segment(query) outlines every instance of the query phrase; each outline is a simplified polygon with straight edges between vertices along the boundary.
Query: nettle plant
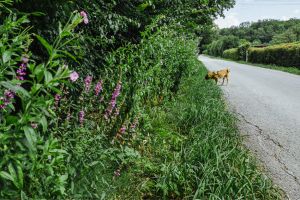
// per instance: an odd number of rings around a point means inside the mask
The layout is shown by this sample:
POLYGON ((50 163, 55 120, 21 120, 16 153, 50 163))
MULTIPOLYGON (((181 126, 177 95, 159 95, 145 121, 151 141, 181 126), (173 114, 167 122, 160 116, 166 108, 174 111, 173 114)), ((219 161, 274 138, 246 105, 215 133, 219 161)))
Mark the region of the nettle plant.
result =
POLYGON ((51 127, 55 126, 57 116, 54 110, 55 106, 55 94, 61 94, 60 88, 62 84, 71 84, 69 79, 71 72, 65 64, 66 56, 77 60, 71 53, 65 50, 76 47, 76 39, 81 35, 73 31, 80 23, 89 23, 85 12, 78 13, 77 11, 71 15, 69 20, 64 27, 59 23, 58 35, 52 45, 40 36, 29 33, 30 28, 23 28, 29 21, 26 15, 18 18, 16 14, 11 13, 5 18, 0 26, 0 98, 0 198, 18 198, 26 199, 27 197, 36 198, 51 198, 65 194, 65 186, 67 178, 67 170, 64 164, 67 152, 61 149, 57 140, 51 135, 51 127), (30 45, 35 37, 46 48, 49 58, 45 61, 34 60, 32 53, 28 50, 30 45))

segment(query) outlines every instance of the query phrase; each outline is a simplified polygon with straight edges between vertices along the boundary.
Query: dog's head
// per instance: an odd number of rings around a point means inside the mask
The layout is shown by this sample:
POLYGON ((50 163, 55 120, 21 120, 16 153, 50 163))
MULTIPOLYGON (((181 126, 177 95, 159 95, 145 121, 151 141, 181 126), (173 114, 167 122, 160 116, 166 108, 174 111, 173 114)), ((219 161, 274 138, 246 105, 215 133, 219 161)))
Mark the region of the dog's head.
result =
POLYGON ((206 80, 211 79, 217 75, 217 73, 216 72, 208 71, 207 75, 205 77, 206 80))

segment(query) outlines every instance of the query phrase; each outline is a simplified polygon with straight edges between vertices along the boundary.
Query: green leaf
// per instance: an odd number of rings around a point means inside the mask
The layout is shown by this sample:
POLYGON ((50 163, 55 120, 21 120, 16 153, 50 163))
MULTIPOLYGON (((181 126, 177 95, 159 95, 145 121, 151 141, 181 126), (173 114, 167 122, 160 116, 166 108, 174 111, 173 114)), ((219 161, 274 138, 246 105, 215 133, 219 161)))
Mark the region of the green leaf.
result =
POLYGON ((34 95, 38 90, 39 92, 39 90, 42 86, 42 84, 34 84, 31 88, 31 94, 34 95))
POLYGON ((50 57, 51 53, 52 55, 53 49, 53 48, 45 39, 38 35, 36 35, 37 38, 46 49, 50 57))
POLYGON ((33 74, 36 76, 38 82, 42 82, 40 81, 42 80, 45 68, 44 64, 41 64, 37 66, 34 68, 33 74))
POLYGON ((75 56, 74 56, 68 52, 67 51, 63 51, 59 50, 58 52, 60 52, 65 55, 69 57, 74 60, 74 61, 78 63, 78 61, 75 56))
POLYGON ((23 131, 24 129, 26 140, 27 138, 28 146, 29 150, 35 152, 36 150, 36 145, 37 139, 36 134, 33 128, 26 126, 24 128, 23 126, 23 131))
POLYGON ((43 132, 46 132, 47 130, 47 124, 48 126, 47 120, 45 116, 44 116, 42 117, 41 118, 39 122, 41 123, 41 124, 43 128, 43 132))
POLYGON ((91 167, 99 163, 99 161, 94 161, 88 165, 90 166, 91 167))
POLYGON ((24 188, 23 187, 23 182, 24 176, 23 175, 23 171, 20 165, 17 165, 18 178, 20 186, 19 190, 20 189, 24 188))
POLYGON ((10 60, 11 58, 12 52, 8 51, 5 51, 2 56, 2 59, 4 64, 10 60))
POLYGON ((16 172, 14 168, 11 163, 10 163, 8 167, 8 169, 12 178, 12 180, 15 186, 19 189, 21 189, 21 184, 18 177, 16 172))
POLYGON ((53 79, 53 77, 51 73, 49 71, 45 70, 44 73, 45 78, 45 82, 48 83, 53 79))
POLYGON ((29 199, 25 192, 22 190, 21 193, 21 200, 28 200, 29 199))
POLYGON ((8 173, 4 171, 1 171, 0 174, 1 177, 8 180, 13 181, 13 180, 12 176, 8 173))

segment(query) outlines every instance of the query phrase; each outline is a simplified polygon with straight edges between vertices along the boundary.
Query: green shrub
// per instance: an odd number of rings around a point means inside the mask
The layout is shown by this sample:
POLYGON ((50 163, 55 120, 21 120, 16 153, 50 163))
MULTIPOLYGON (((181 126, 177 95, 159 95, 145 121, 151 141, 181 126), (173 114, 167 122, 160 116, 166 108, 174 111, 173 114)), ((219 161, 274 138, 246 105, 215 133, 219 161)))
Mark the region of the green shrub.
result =
POLYGON ((208 54, 214 56, 222 56, 224 51, 225 50, 236 47, 240 44, 239 43, 238 37, 232 36, 224 36, 219 39, 215 41, 213 41, 209 46, 208 44, 207 51, 208 49, 208 54))
POLYGON ((65 164, 68 154, 61 146, 57 138, 53 137, 52 128, 57 126, 56 115, 54 111, 56 98, 54 96, 55 92, 61 94, 60 87, 63 83, 68 83, 70 72, 67 65, 64 64, 64 57, 69 56, 74 57, 69 53, 63 49, 75 44, 78 37, 74 30, 83 20, 79 13, 75 12, 71 16, 67 24, 59 27, 59 35, 57 35, 54 43, 50 44, 39 35, 35 35, 36 39, 42 44, 48 54, 47 59, 41 62, 34 59, 36 57, 28 50, 34 35, 29 33, 29 28, 22 29, 29 21, 26 16, 20 17, 12 13, 7 16, 0 27, 1 54, 0 67, 1 72, 0 81, 0 160, 0 184, 1 188, 0 195, 0 199, 24 199, 28 198, 39 199, 60 198, 66 194, 66 186, 68 175, 68 171, 65 164))
POLYGON ((300 68, 300 43, 284 43, 286 44, 274 45, 263 48, 250 48, 249 51, 248 60, 249 62, 267 64, 271 64, 281 66, 293 67, 297 67, 300 68))
POLYGON ((233 48, 231 49, 225 50, 223 53, 223 57, 228 59, 235 60, 239 60, 240 57, 238 53, 238 49, 237 48, 233 48))

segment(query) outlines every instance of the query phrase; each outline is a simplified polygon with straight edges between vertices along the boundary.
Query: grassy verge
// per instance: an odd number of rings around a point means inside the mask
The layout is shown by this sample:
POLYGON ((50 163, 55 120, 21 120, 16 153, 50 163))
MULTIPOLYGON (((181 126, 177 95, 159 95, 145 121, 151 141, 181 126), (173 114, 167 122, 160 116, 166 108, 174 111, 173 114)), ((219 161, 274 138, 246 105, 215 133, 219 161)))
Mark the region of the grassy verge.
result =
POLYGON ((204 81, 204 76, 206 71, 202 65, 200 68, 195 68, 190 77, 186 79, 182 85, 176 100, 162 107, 158 107, 150 113, 151 122, 150 135, 148 139, 148 145, 149 153, 146 155, 153 164, 161 167, 152 173, 153 178, 150 178, 154 185, 159 186, 156 191, 156 198, 164 196, 168 198, 207 199, 280 199, 279 193, 272 185, 269 179, 261 173, 258 169, 254 159, 250 157, 246 149, 242 148, 236 125, 236 119, 227 111, 226 106, 221 97, 222 95, 219 89, 211 82, 204 81))
MULTIPOLYGON (((180 90, 174 99, 162 105, 152 107, 143 117, 144 121, 142 125, 141 135, 134 135, 142 141, 136 151, 125 147, 121 153, 115 154, 126 162, 120 168, 120 175, 111 177, 117 164, 107 160, 115 160, 113 158, 103 156, 102 165, 97 167, 87 176, 77 184, 79 191, 82 186, 92 185, 94 198, 105 199, 273 199, 282 199, 279 191, 265 175, 259 170, 255 161, 241 144, 236 125, 236 119, 228 112, 220 90, 212 81, 203 81, 207 69, 195 59, 193 68, 180 86, 180 90), (98 177, 103 177, 90 182, 94 177, 98 177)), ((113 155, 108 148, 109 155, 113 155)))
POLYGON ((210 57, 212 58, 216 58, 224 60, 229 61, 235 62, 243 64, 251 65, 264 68, 276 70, 285 72, 297 75, 300 75, 300 69, 299 69, 295 67, 288 67, 272 65, 261 64, 257 63, 253 63, 242 61, 237 61, 233 60, 220 57, 216 57, 207 55, 205 55, 210 57))

